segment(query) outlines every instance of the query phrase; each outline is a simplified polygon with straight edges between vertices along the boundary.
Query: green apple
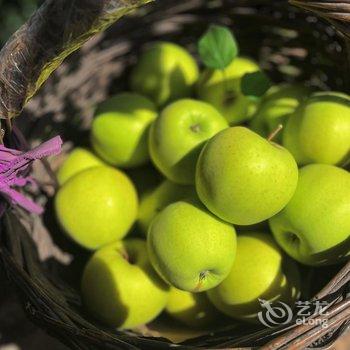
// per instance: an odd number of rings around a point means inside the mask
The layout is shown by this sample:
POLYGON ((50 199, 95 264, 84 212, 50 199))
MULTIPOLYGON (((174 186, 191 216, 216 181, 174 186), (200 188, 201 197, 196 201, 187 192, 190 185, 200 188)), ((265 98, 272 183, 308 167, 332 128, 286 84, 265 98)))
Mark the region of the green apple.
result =
POLYGON ((334 92, 327 92, 323 93, 315 93, 308 99, 290 116, 283 135, 283 144, 295 157, 299 165, 303 165, 313 163, 319 163, 335 165, 340 165, 347 160, 350 154, 350 97, 346 94, 334 92))
POLYGON ((196 192, 194 186, 188 186, 176 184, 168 180, 165 180, 157 187, 152 190, 147 192, 141 197, 138 218, 138 223, 142 231, 146 235, 149 227, 154 217, 163 209, 170 204, 181 200, 192 199, 197 198, 196 192))
POLYGON ((130 168, 142 165, 149 161, 149 156, 147 144, 148 140, 148 133, 150 125, 157 117, 157 112, 153 103, 146 98, 140 95, 132 93, 121 93, 109 99, 100 105, 97 110, 95 119, 93 121, 91 131, 91 140, 93 148, 98 155, 107 162, 113 165, 124 168, 130 168))
POLYGON ((267 300, 271 302, 282 301, 290 305, 295 301, 299 294, 300 288, 300 279, 298 270, 296 264, 291 260, 285 260, 280 249, 273 239, 270 234, 259 232, 251 232, 249 233, 239 234, 237 238, 237 256, 230 273, 224 281, 217 287, 207 292, 209 298, 220 311, 233 318, 250 321, 256 320, 257 313, 262 310, 259 299, 267 300))
POLYGON ((132 183, 126 175, 120 171, 106 166, 84 170, 66 182, 59 190, 55 198, 55 210, 59 222, 70 238, 82 246, 89 249, 97 249, 104 245, 124 237, 128 232, 137 217, 138 201, 136 191, 132 183))
POLYGON ((152 264, 165 281, 179 289, 191 292, 199 292, 207 290, 216 286, 228 275, 234 262, 236 246, 236 236, 234 227, 217 218, 209 212, 199 203, 180 201, 169 205, 155 217, 149 229, 147 240, 149 253, 152 264))
POLYGON ((212 305, 207 296, 206 293, 193 293, 180 290, 174 287, 173 286, 170 290, 168 302, 165 309, 167 313, 175 319, 192 328, 207 328, 216 324, 221 316, 217 309, 212 305))
POLYGON ((213 105, 226 118, 230 125, 234 125, 239 124, 251 118, 257 108, 258 101, 250 99, 242 94, 240 84, 241 86, 241 79, 245 74, 255 72, 261 70, 255 62, 247 58, 239 57, 234 59, 228 67, 223 70, 206 69, 200 76, 197 90, 199 98, 213 105))
POLYGON ((90 259, 85 267, 82 279, 81 288, 84 302, 88 310, 98 319, 110 326, 126 329, 133 328, 148 323, 158 316, 165 307, 168 300, 169 288, 158 276, 152 267, 147 255, 146 242, 138 239, 129 239, 131 240, 118 241, 102 248, 96 252, 90 259))
POLYGON ((311 164, 302 168, 299 173, 299 182, 294 196, 285 208, 278 214, 269 220, 271 229, 278 243, 292 257, 302 263, 309 265, 321 265, 337 263, 350 253, 350 173, 343 169, 331 165, 321 164, 311 164))
POLYGON ((168 103, 184 97, 191 97, 194 85, 198 79, 199 73, 197 64, 193 57, 181 46, 168 42, 160 42, 155 44, 141 55, 137 64, 131 73, 130 84, 132 90, 148 97, 158 106, 163 106, 168 103))
POLYGON ((177 183, 186 185, 194 183, 196 162, 200 152, 206 141, 216 134, 220 131, 228 127, 227 122, 214 107, 204 102, 190 99, 182 99, 171 104, 164 109, 157 120, 152 124, 149 137, 149 147, 151 158, 156 167, 170 180, 177 183))
MULTIPOLYGON (((292 85, 285 84, 285 85, 276 86, 272 87, 262 101, 257 112, 254 116, 250 123, 250 126, 252 130, 258 133, 262 136, 267 137, 277 128, 279 124, 285 125, 288 118, 296 109, 300 104, 303 101, 310 95, 311 91, 310 89, 304 86, 296 84, 292 85)), ((282 143, 282 132, 275 139, 278 143, 282 143)))
POLYGON ((273 216, 285 207, 293 195, 296 188, 298 177, 298 170, 295 160, 287 150, 273 142, 267 140, 245 127, 232 127, 221 132, 208 141, 198 160, 196 175, 196 188, 199 197, 209 210, 222 219, 228 222, 239 225, 252 225, 263 221, 273 216))
POLYGON ((65 160, 59 169, 57 173, 57 179, 60 185, 62 185, 69 179, 80 172, 89 168, 100 166, 104 165, 104 163, 92 153, 84 148, 76 147, 78 148, 73 149, 65 160))

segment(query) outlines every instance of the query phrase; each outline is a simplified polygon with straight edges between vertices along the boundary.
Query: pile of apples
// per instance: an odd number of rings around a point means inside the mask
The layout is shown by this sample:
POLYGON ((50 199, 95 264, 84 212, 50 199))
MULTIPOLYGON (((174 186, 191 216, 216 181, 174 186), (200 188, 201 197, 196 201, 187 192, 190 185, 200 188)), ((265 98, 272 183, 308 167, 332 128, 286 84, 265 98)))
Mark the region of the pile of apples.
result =
MULTIPOLYGON (((98 106, 91 128, 92 151, 78 147, 70 153, 57 173, 60 186, 54 201, 58 221, 68 236, 82 247, 94 251, 84 270, 81 287, 86 308, 99 320, 108 325, 122 329, 130 329, 149 323, 164 310, 171 316, 189 326, 198 327, 214 327, 225 315, 237 320, 255 322, 261 308, 258 298, 273 302, 280 301, 293 305, 300 294, 300 275, 297 263, 316 266, 340 263, 350 255, 350 175, 346 167, 350 152, 350 96, 339 92, 317 92, 306 86, 282 84, 270 87, 260 96, 243 92, 242 81, 253 78, 257 91, 261 86, 261 70, 254 60, 235 55, 224 68, 216 69, 208 63, 201 73, 195 59, 183 48, 174 43, 160 42, 148 47, 139 58, 130 75, 130 91, 117 94, 98 106), (148 186, 161 176, 163 180, 158 185, 148 186)), ((202 42, 202 58, 210 56, 202 42)))

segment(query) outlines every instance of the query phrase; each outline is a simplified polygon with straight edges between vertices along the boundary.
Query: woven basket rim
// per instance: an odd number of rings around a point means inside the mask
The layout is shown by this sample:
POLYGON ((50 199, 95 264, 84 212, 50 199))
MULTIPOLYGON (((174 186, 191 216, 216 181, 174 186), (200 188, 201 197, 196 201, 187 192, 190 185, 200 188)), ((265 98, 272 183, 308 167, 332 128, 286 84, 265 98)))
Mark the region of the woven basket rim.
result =
MULTIPOLYGON (((113 334, 97 327, 82 317, 72 316, 68 311, 71 305, 76 303, 74 294, 65 289, 63 294, 58 299, 53 292, 62 288, 51 281, 41 270, 36 251, 28 234, 18 218, 17 212, 7 208, 1 221, 2 229, 0 233, 0 262, 9 277, 16 286, 25 302, 25 309, 32 320, 70 346, 79 349, 90 348, 101 348, 102 344, 107 345, 114 349, 132 348, 137 349, 154 349, 167 348, 171 345, 165 340, 131 335, 127 332, 117 332, 113 334), (55 310, 42 311, 46 308, 38 306, 42 303, 52 306, 55 296, 58 300, 55 310), (60 313, 61 319, 55 318, 55 313, 60 313), (69 314, 73 319, 63 320, 69 314)), ((262 349, 280 349, 289 347, 295 349, 302 349, 322 337, 327 336, 327 332, 318 327, 307 329, 303 326, 293 327, 280 326, 273 330, 269 329, 261 330, 234 338, 226 335, 221 335, 220 347, 230 348, 263 343, 262 349)), ((316 295, 315 299, 323 300, 329 297, 332 303, 329 316, 331 334, 330 338, 335 339, 349 329, 350 321, 350 301, 349 297, 350 269, 349 261, 330 282, 316 295), (346 290, 347 296, 343 296, 346 290)), ((314 12, 318 16, 335 26, 344 38, 349 37, 350 1, 320 1, 290 0, 293 4, 314 12)), ((28 98, 21 91, 22 97, 6 95, 1 84, 4 76, 8 79, 8 70, 3 70, 11 66, 0 69, 0 106, 4 112, 4 107, 14 106, 15 110, 11 110, 10 117, 21 111, 28 98), (10 103, 14 98, 18 102, 14 104, 10 103)), ((207 348, 218 346, 205 336, 194 340, 185 341, 178 347, 192 349, 196 347, 207 348)), ((19 37, 14 37, 12 43, 8 44, 0 54, 0 59, 10 65, 9 56, 14 44, 18 44, 19 37)), ((192 0, 181 6, 190 8, 203 5, 206 1, 198 0, 192 0)), ((18 136, 7 138, 8 143, 20 147, 27 147, 19 141, 18 136)), ((154 6, 156 15, 161 14, 165 7, 158 1, 154 6)), ((251 3, 258 8, 263 1, 259 0, 252 0, 251 3)), ((233 2, 223 0, 224 5, 231 6, 233 2)), ((248 0, 237 1, 243 6, 248 0)), ((27 75, 28 81, 34 83, 27 75)), ((22 35, 27 35, 24 29, 22 35)), ((8 129, 7 136, 11 136, 8 129)), ((163 3, 172 3, 168 0, 163 3)), ((266 15, 266 21, 270 20, 266 15)), ((53 0, 47 2, 52 4, 53 0)))

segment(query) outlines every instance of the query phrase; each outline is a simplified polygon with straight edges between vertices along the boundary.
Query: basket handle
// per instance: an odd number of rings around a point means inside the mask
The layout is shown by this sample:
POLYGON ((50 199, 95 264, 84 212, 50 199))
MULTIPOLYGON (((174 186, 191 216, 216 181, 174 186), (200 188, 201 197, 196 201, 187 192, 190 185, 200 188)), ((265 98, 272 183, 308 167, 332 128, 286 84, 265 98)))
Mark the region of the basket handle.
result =
POLYGON ((10 119, 20 114, 27 101, 34 95, 51 74, 62 62, 66 57, 79 48, 89 39, 97 33, 104 30, 114 22, 132 10, 153 0, 47 0, 33 15, 9 40, 0 53, 0 119, 10 119))
POLYGON ((350 0, 289 0, 290 4, 304 9, 305 10, 312 12, 316 15, 326 20, 330 23, 348 40, 350 40, 350 0))

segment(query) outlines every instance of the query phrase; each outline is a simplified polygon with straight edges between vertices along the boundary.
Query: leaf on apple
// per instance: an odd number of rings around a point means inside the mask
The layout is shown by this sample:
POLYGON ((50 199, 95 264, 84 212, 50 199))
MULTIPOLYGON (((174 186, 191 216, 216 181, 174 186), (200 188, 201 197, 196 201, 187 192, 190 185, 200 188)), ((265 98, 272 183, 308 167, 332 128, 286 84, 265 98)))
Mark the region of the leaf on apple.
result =
POLYGON ((217 25, 211 25, 207 31, 200 39, 198 45, 199 54, 203 62, 208 68, 217 69, 225 69, 233 60, 238 54, 238 45, 234 36, 230 30, 226 27, 217 25))
POLYGON ((259 71, 251 73, 249 73, 245 74, 242 78, 241 83, 241 90, 244 95, 256 98, 263 96, 268 90, 271 86, 271 82, 267 75, 263 72, 259 71))

